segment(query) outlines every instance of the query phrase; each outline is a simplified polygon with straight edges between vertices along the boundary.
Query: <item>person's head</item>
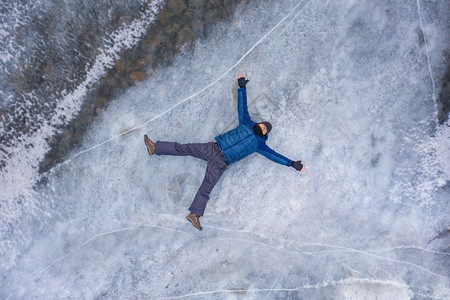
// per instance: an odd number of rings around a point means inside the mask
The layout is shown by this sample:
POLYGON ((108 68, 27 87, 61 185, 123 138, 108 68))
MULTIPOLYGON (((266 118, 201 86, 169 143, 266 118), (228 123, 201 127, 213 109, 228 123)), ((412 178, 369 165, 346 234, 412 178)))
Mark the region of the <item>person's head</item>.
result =
POLYGON ((255 125, 255 133, 260 136, 264 136, 268 134, 271 130, 272 129, 272 125, 268 122, 261 122, 255 125))

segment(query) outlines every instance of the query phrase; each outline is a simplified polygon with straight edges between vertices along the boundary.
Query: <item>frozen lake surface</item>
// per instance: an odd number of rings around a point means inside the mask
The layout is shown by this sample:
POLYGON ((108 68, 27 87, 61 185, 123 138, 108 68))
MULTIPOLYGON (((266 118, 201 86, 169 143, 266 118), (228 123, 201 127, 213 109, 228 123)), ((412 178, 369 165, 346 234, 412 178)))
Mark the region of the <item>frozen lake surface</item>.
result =
POLYGON ((14 198, 8 198, 1 212, 2 220, 0 297, 14 299, 109 298, 297 299, 450 299, 450 132, 448 124, 438 125, 436 101, 446 66, 443 52, 449 45, 448 1, 284 1, 253 1, 237 10, 232 20, 213 29, 208 39, 197 42, 194 52, 183 51, 169 68, 160 69, 148 80, 128 90, 111 104, 90 129, 82 149, 75 149, 69 160, 42 176, 46 183, 41 183, 30 190, 22 189, 21 180, 27 179, 10 170, 7 187, 25 203, 19 212, 13 204, 14 198), (244 71, 250 80, 247 87, 250 114, 255 121, 269 120, 273 126, 267 145, 293 160, 303 160, 309 169, 304 174, 274 163, 256 154, 230 166, 214 189, 202 221, 203 231, 197 231, 185 219, 189 205, 203 177, 207 163, 188 157, 149 157, 143 142, 144 133, 156 141, 207 142, 238 124, 235 76, 244 71))

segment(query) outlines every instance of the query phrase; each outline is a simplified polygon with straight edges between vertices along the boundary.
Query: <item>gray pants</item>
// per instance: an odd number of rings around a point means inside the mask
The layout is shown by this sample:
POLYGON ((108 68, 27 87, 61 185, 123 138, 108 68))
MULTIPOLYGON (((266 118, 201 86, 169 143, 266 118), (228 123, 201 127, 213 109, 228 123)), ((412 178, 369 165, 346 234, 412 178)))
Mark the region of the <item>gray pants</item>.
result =
POLYGON ((189 209, 190 211, 199 215, 203 216, 206 205, 209 199, 209 195, 221 176, 228 166, 226 160, 221 151, 217 143, 204 143, 182 144, 172 142, 156 141, 156 155, 163 155, 186 156, 188 155, 208 161, 207 162, 207 167, 205 176, 201 185, 189 209))

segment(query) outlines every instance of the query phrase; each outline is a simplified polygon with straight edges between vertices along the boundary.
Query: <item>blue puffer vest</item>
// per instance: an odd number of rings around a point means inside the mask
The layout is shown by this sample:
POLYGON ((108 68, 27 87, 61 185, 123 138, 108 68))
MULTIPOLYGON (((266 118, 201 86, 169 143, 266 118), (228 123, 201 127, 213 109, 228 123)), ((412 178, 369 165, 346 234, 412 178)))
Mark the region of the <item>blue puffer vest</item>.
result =
POLYGON ((257 152, 269 159, 275 162, 283 165, 290 166, 292 162, 291 160, 279 154, 266 145, 268 135, 261 137, 255 134, 253 127, 256 123, 251 120, 248 111, 247 104, 246 87, 238 89, 238 102, 239 126, 232 130, 216 137, 216 140, 228 164, 229 165, 240 160, 253 153, 257 152))
POLYGON ((240 160, 245 157, 252 153, 256 152, 258 148, 258 141, 253 131, 252 126, 244 125, 240 125, 234 129, 215 138, 225 157, 229 165, 240 160))

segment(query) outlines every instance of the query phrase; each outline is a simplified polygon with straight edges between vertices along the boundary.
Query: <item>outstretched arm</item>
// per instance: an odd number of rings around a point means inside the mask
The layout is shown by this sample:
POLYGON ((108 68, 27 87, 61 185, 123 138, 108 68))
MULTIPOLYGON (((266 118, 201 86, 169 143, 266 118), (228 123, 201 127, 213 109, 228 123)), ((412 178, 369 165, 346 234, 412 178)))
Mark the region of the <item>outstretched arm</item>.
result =
POLYGON ((276 152, 270 148, 270 147, 265 144, 259 146, 257 152, 261 154, 267 158, 275 162, 283 165, 290 166, 294 168, 298 171, 303 172, 306 170, 306 165, 302 165, 302 161, 293 161, 276 152))
POLYGON ((275 162, 284 165, 289 166, 291 165, 293 161, 276 152, 270 148, 270 147, 265 144, 258 146, 257 152, 262 155, 271 160, 275 162))
POLYGON ((246 124, 251 120, 249 116, 247 104, 247 99, 246 88, 245 86, 249 80, 245 80, 245 74, 239 74, 237 77, 238 83, 240 87, 238 90, 238 108, 239 120, 239 124, 246 124))

